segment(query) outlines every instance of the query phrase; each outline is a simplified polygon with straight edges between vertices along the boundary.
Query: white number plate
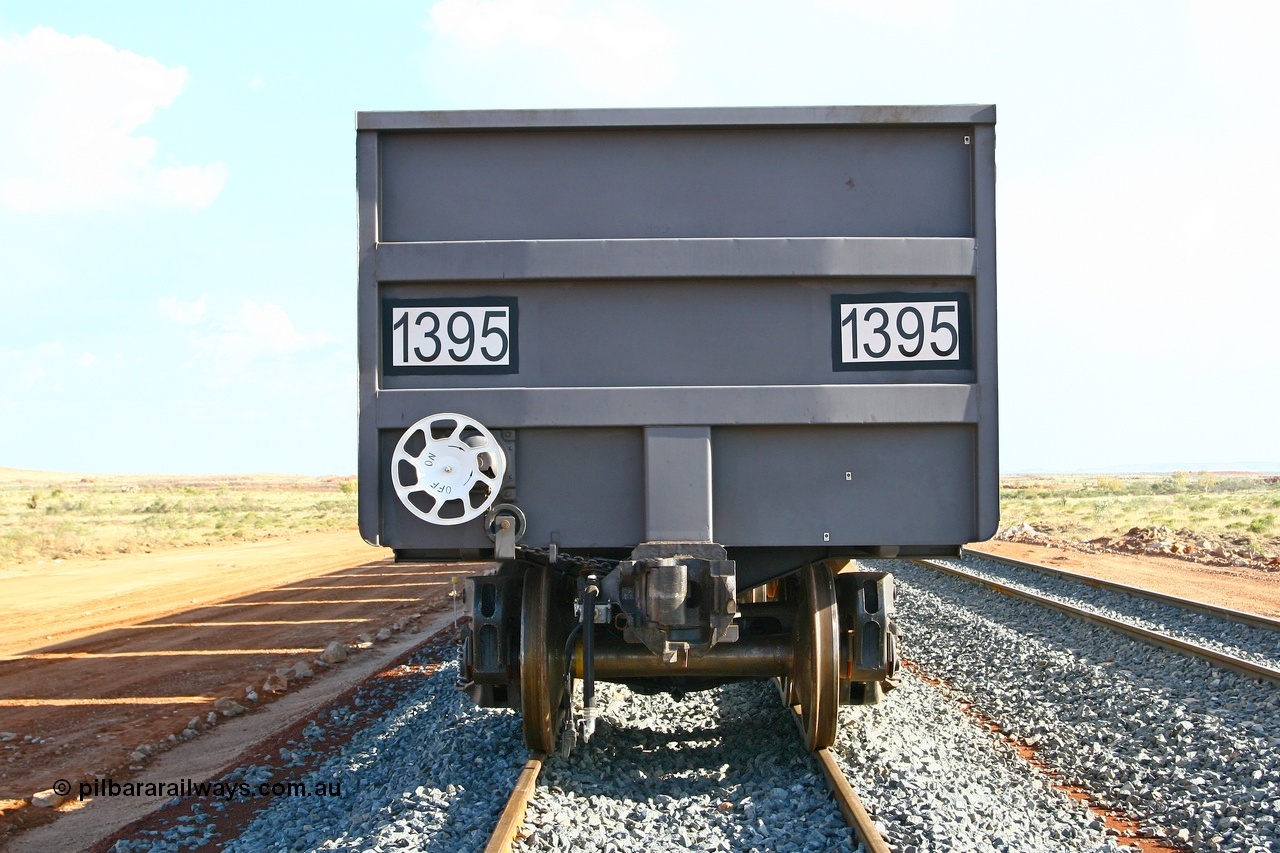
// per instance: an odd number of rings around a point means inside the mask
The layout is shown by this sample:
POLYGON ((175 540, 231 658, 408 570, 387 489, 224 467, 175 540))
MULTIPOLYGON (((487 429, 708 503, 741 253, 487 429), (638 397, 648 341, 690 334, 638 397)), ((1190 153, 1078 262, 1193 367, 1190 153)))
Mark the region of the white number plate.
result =
POLYGON ((513 298, 477 297, 453 299, 385 300, 383 335, 384 370, 388 373, 518 373, 518 334, 517 301, 513 298))
POLYGON ((971 369, 971 323, 968 293, 884 293, 832 296, 833 370, 971 369))

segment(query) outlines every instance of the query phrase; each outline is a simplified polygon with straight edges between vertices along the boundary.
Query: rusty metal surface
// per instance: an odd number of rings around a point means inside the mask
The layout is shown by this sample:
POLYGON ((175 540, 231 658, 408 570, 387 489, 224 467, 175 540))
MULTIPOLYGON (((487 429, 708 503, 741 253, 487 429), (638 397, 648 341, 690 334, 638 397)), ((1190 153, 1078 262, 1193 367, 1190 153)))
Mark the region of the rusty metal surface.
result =
POLYGON ((833 575, 826 563, 809 563, 801 571, 801 588, 800 607, 793 636, 795 659, 791 681, 800 705, 801 729, 808 749, 815 751, 833 745, 837 734, 839 707, 839 638, 836 597, 833 575))
POLYGON ((509 853, 524 818, 527 806, 535 791, 536 782, 547 755, 540 752, 532 752, 517 780, 512 793, 500 817, 497 825, 488 843, 484 849, 485 853, 509 853))
POLYGON ((848 781, 836 763, 834 757, 827 748, 815 752, 815 757, 847 823, 853 829, 858 840, 869 853, 889 853, 889 848, 877 829, 848 781))
MULTIPOLYGON (((869 815, 829 749, 824 748, 812 752, 848 826, 854 830, 856 839, 868 853, 890 853, 890 849, 869 815)), ((806 734, 799 706, 791 706, 794 720, 803 738, 806 734)))
POLYGON ((553 571, 549 566, 534 566, 527 571, 524 585, 520 647, 520 690, 522 722, 526 744, 534 751, 548 753, 554 751, 561 713, 561 702, 564 690, 563 679, 563 651, 566 633, 556 611, 553 571))
MULTIPOLYGON (((629 644, 602 636, 597 638, 594 653, 594 668, 596 677, 603 680, 659 676, 733 676, 766 678, 787 675, 792 669, 792 644, 789 635, 744 637, 733 643, 719 644, 706 655, 690 656, 684 664, 667 664, 641 644, 629 644)), ((583 673, 583 654, 581 646, 576 646, 573 654, 572 669, 575 678, 581 678, 583 673)))

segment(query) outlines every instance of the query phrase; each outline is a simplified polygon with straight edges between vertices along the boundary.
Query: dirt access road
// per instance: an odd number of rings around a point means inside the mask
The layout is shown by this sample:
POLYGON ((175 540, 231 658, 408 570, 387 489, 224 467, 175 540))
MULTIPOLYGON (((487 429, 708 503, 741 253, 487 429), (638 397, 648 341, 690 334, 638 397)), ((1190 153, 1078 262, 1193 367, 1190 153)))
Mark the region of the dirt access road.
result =
POLYGON ((158 755, 178 741, 193 718, 205 720, 219 698, 233 699, 250 711, 234 721, 218 714, 216 726, 243 725, 256 709, 313 681, 331 678, 354 663, 342 662, 326 667, 315 662, 330 642, 341 642, 357 662, 363 648, 417 631, 424 621, 451 608, 451 578, 476 571, 476 566, 394 564, 387 549, 370 548, 353 532, 312 534, 290 539, 0 569, 0 844, 17 827, 48 822, 56 813, 29 805, 28 798, 63 778, 74 784, 97 775, 127 778, 152 759, 132 754, 141 746, 158 755), (267 677, 303 661, 317 674, 291 681, 280 693, 263 690, 267 677))

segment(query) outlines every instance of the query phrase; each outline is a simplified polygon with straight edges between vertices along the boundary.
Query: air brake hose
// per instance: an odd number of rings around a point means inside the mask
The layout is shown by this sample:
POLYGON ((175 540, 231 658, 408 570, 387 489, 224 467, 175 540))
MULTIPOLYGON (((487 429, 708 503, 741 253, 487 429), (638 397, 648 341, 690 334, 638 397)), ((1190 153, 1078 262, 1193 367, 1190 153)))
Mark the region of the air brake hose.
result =
POLYGON ((566 714, 564 737, 561 742, 561 755, 567 758, 576 742, 576 725, 574 721, 573 688, 573 669, 572 665, 577 637, 582 627, 581 621, 573 625, 566 639, 564 654, 565 665, 564 680, 564 696, 563 701, 566 714))
POLYGON ((599 592, 597 575, 587 575, 585 588, 583 594, 581 618, 583 654, 583 741, 588 742, 594 733, 597 711, 595 703, 594 666, 594 619, 595 605, 599 592))

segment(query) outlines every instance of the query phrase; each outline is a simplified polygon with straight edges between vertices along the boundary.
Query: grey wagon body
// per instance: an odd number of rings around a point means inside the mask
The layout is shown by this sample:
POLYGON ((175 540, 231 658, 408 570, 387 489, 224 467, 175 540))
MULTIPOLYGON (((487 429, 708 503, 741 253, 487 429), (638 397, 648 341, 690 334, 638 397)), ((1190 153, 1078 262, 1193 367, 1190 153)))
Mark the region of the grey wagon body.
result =
MULTIPOLYGON (((407 556, 444 559, 492 554, 483 518, 446 527, 425 522, 407 510, 391 485, 391 454, 404 430, 427 415, 453 411, 476 419, 500 437, 509 461, 501 500, 519 505, 529 520, 522 545, 588 554, 625 554, 642 541, 717 542, 737 561, 739 589, 747 589, 812 559, 860 553, 943 554, 993 534, 998 520, 997 380, 994 185, 994 106, 965 106, 360 113, 357 118, 359 219, 360 527, 363 538, 407 556), (396 367, 389 339, 396 305, 491 305, 506 311, 501 367, 396 367), (927 343, 950 360, 912 360, 927 343), (894 347, 894 360, 865 355, 894 347)), ((456 324, 475 332, 479 313, 456 324)))

